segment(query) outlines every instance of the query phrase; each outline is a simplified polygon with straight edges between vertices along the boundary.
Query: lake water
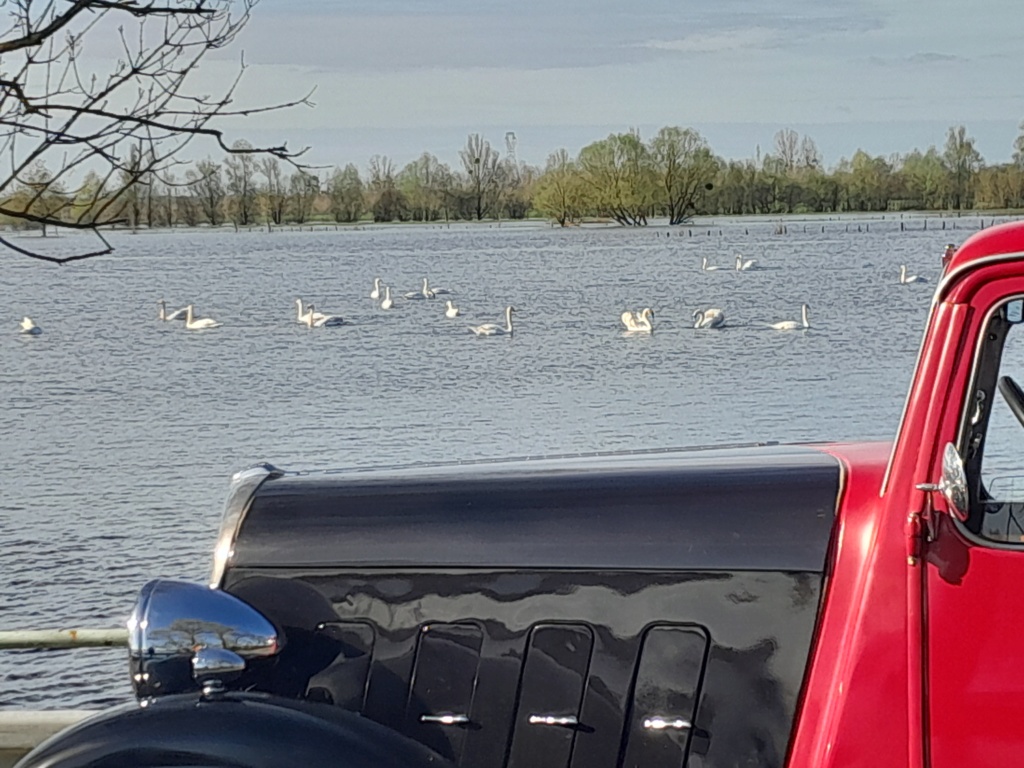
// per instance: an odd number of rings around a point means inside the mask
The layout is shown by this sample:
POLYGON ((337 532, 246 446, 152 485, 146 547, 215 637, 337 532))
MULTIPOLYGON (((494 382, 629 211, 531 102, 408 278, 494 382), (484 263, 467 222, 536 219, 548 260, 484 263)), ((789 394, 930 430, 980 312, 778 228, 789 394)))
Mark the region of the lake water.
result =
MULTIPOLYGON (((554 229, 543 226, 386 227, 312 232, 179 232, 113 236, 118 254, 60 268, 7 255, 0 326, 0 478, 0 628, 122 625, 138 588, 151 577, 204 581, 229 475, 260 459, 285 468, 314 468, 766 440, 795 441, 892 437, 897 425, 946 241, 961 242, 980 225, 979 219, 907 219, 890 218, 789 221, 781 235, 774 220, 705 221, 683 230, 554 229), (451 289, 464 317, 448 320, 441 301, 399 301, 384 313, 367 296, 377 275, 401 293, 419 288, 423 277, 451 289), (156 318, 158 298, 224 322, 221 328, 198 332, 156 318), (295 322, 296 296, 352 321, 346 327, 310 329, 295 322), (516 306, 514 337, 476 338, 466 324, 500 321, 508 304, 516 306), (619 313, 646 306, 655 312, 654 335, 623 335, 619 313), (722 307, 729 325, 720 331, 693 331, 690 320, 694 308, 722 307), (765 323, 799 318, 801 302, 810 303, 810 331, 772 332, 765 323), (34 338, 17 334, 18 320, 27 313, 44 331, 34 338), (759 259, 757 271, 737 272, 731 266, 736 252, 759 259), (900 263, 929 279, 927 284, 899 285, 900 263), (723 269, 702 273, 701 256, 723 269)), ((0 707, 101 706, 131 697, 123 651, 0 652, 0 707)), ((68 249, 85 241, 71 236, 49 246, 68 249)))

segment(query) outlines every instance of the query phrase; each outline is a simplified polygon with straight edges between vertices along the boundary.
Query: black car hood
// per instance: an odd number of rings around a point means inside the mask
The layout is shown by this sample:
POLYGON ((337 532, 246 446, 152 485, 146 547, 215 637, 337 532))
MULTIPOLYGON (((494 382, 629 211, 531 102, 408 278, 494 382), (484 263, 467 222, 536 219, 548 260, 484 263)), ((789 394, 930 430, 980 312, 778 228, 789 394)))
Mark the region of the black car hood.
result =
POLYGON ((841 466, 835 458, 807 446, 757 446, 721 449, 673 450, 304 473, 284 473, 260 484, 243 519, 234 548, 231 567, 414 567, 624 569, 729 569, 822 572, 841 483, 841 466))

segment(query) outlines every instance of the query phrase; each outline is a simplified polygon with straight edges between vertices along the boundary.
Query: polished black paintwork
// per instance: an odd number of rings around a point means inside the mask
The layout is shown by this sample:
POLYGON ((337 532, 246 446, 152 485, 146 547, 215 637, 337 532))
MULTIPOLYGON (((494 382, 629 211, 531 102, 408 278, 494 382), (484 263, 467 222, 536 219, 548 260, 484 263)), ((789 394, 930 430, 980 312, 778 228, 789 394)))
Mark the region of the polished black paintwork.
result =
POLYGON ((594 643, 593 631, 586 624, 538 624, 529 633, 519 684, 511 747, 509 751, 508 768, 562 768, 569 763, 577 728, 558 726, 530 727, 530 715, 545 715, 580 718, 583 699, 594 643))
POLYGON ((442 755, 470 768, 500 768, 507 765, 553 768, 677 767, 685 754, 688 766, 782 766, 811 641, 821 589, 820 573, 721 571, 437 569, 234 569, 229 571, 225 587, 280 625, 288 640, 278 659, 257 660, 240 684, 287 695, 310 696, 358 710, 375 721, 434 746, 442 755), (646 733, 637 725, 649 715, 685 715, 689 710, 695 727, 688 733, 646 733), (529 714, 571 714, 577 694, 580 726, 566 733, 526 723, 529 714), (423 725, 416 716, 440 711, 470 716, 466 726, 423 725), (442 643, 424 654, 423 638, 436 630, 442 643), (555 627, 563 628, 562 635, 541 639, 555 627), (426 687, 418 683, 423 675, 433 676, 426 687))
POLYGON ((123 765, 214 765, 252 768, 327 765, 421 768, 449 763, 467 768, 782 768, 808 656, 840 482, 838 462, 813 448, 771 448, 641 453, 273 476, 260 485, 244 512, 221 585, 273 621, 284 643, 276 656, 254 659, 231 689, 269 693, 270 698, 232 692, 211 703, 188 695, 159 697, 143 708, 125 708, 73 729, 29 757, 23 768, 110 768, 123 765), (693 724, 680 730, 644 728, 645 720, 659 717, 693 724), (531 716, 577 718, 562 726, 531 722, 531 716), (445 715, 457 723, 429 722, 445 715))
POLYGON ((806 447, 761 447, 744 449, 646 452, 593 456, 282 475, 260 485, 241 524, 231 567, 432 567, 781 570, 822 571, 839 490, 840 468, 835 458, 806 447))
POLYGON ((195 695, 168 696, 115 708, 64 731, 59 737, 43 743, 18 763, 16 768, 138 768, 148 766, 219 766, 223 768, 309 768, 328 765, 343 768, 451 768, 451 764, 422 745, 339 708, 260 695, 229 693, 208 700, 195 695))

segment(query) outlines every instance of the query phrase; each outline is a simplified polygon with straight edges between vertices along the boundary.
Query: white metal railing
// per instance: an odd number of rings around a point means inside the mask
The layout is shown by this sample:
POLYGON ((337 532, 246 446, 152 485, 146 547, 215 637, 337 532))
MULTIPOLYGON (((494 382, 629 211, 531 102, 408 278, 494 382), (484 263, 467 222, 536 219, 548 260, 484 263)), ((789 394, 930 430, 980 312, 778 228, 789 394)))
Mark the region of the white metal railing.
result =
POLYGON ((109 647, 126 645, 128 638, 128 628, 110 629, 7 630, 0 630, 0 649, 64 649, 82 647, 109 647))
MULTIPOLYGON (((96 713, 99 710, 83 709, 42 710, 0 709, 0 768, 11 766, 22 756, 50 736, 96 713)), ((128 628, 111 629, 4 630, 0 630, 0 649, 69 649, 74 648, 127 646, 128 628)))

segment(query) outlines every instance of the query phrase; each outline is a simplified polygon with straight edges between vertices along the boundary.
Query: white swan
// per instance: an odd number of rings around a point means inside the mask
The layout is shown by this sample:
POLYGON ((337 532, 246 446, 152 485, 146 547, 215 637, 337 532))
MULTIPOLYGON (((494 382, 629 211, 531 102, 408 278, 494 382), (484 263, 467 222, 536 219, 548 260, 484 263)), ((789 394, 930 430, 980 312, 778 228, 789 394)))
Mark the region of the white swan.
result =
POLYGON ((704 310, 700 309, 693 311, 694 329, 715 329, 723 327, 726 319, 723 311, 718 308, 711 308, 704 310))
POLYGON ((390 310, 393 306, 393 301, 391 297, 390 288, 389 286, 385 286, 385 295, 383 300, 380 305, 381 310, 390 310))
POLYGON ((183 307, 169 313, 166 311, 165 300, 161 298, 158 302, 159 310, 158 315, 158 319, 162 321, 167 321, 184 320, 186 313, 186 309, 183 307))
POLYGON ((446 307, 445 316, 448 318, 455 318, 460 314, 460 310, 453 303, 450 299, 446 301, 446 307))
POLYGON ((297 298, 295 302, 297 306, 297 322, 304 324, 308 324, 309 320, 312 315, 313 310, 311 305, 304 308, 302 298, 297 298))
POLYGON ((513 327, 511 317, 515 307, 509 306, 506 308, 505 319, 506 323, 504 327, 493 323, 489 323, 477 326, 469 326, 469 330, 478 336, 513 335, 513 327))
POLYGON ((427 278, 424 278, 424 289, 425 296, 429 291, 430 295, 427 298, 433 298, 438 295, 452 295, 454 292, 449 289, 445 288, 429 287, 428 285, 427 278))
POLYGON ((756 268, 757 259, 744 259, 741 254, 736 254, 735 269, 738 271, 748 271, 756 268))
POLYGON ((802 321, 788 320, 775 323, 769 326, 776 330, 786 331, 810 328, 808 317, 808 311, 809 307, 806 303, 802 305, 801 311, 802 321))
POLYGON ((702 271, 715 271, 720 268, 717 266, 709 266, 708 259, 706 255, 702 257, 702 268, 701 266, 702 271))
POLYGON ((925 278, 921 276, 907 274, 907 268, 905 264, 901 264, 900 267, 900 284, 906 284, 922 282, 926 282, 925 278))
POLYGON ((33 322, 29 317, 25 316, 20 323, 20 333, 28 335, 38 335, 42 333, 42 329, 33 322))
POLYGON ((423 286, 420 290, 408 292, 403 294, 403 298, 410 300, 421 300, 430 298, 434 298, 434 293, 429 288, 426 277, 423 280, 423 286))
POLYGON ((381 281, 381 277, 374 277, 374 286, 373 290, 369 293, 369 298, 376 300, 380 299, 381 295, 381 289, 380 291, 381 281))
POLYGON ((621 321, 626 328, 628 332, 638 332, 653 333, 653 320, 654 316, 653 311, 649 308, 645 308, 639 312, 627 311, 623 312, 620 317, 621 321))
POLYGON ((308 307, 308 311, 305 317, 305 321, 309 328, 330 327, 337 327, 345 324, 343 317, 339 315, 327 314, 316 311, 314 305, 310 304, 308 307))
POLYGON ((210 318, 194 318, 194 309, 192 303, 186 307, 186 318, 185 325, 187 329, 194 330, 216 328, 223 324, 210 318))

